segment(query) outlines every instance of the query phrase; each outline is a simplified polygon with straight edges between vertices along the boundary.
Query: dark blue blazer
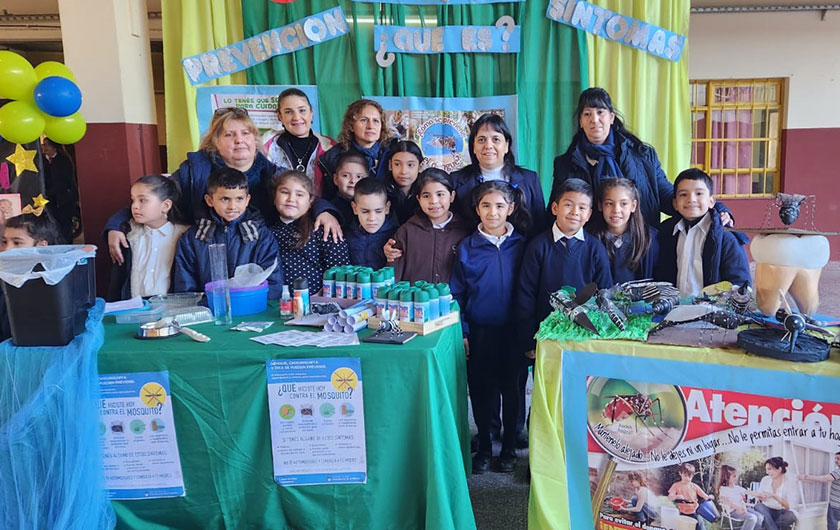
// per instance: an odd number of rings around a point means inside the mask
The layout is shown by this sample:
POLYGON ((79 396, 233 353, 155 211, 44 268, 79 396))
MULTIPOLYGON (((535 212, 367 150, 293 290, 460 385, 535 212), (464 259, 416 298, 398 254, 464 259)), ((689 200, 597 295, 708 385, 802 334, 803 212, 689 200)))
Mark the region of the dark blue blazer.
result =
POLYGON ((205 208, 205 214, 179 239, 173 265, 173 292, 202 292, 211 280, 211 273, 208 246, 213 243, 222 243, 226 244, 228 275, 232 277, 237 266, 252 263, 268 268, 277 260, 277 267, 268 279, 269 299, 276 299, 281 296, 284 279, 283 268, 276 239, 262 221, 262 217, 255 211, 249 208, 243 215, 229 223, 223 222, 215 212, 205 208))
POLYGON ((502 244, 500 249, 476 231, 460 243, 456 254, 450 279, 451 293, 462 309, 462 328, 464 337, 469 336, 470 325, 491 326, 508 326, 512 333, 514 321, 514 296, 517 285, 517 278, 526 244, 524 236, 515 231, 502 244))
MULTIPOLYGON (((743 246, 748 239, 743 234, 725 231, 721 223, 719 214, 712 208, 712 222, 702 250, 703 275, 703 285, 708 286, 725 280, 741 286, 746 282, 752 282, 746 252, 743 246)), ((679 234, 673 235, 674 227, 683 218, 677 215, 664 222, 660 228, 659 235, 660 257, 653 277, 660 281, 666 281, 676 284, 678 274, 677 267, 677 245, 679 234)))
MULTIPOLYGON (((527 235, 531 237, 544 230, 548 222, 545 202, 543 192, 536 172, 515 165, 510 172, 509 182, 522 190, 525 202, 524 207, 530 214, 530 227, 527 235)), ((456 191, 455 199, 457 210, 464 218, 475 221, 475 226, 479 223, 473 203, 473 190, 482 183, 480 171, 477 165, 470 165, 457 171, 453 172, 450 176, 456 191)))
POLYGON ((394 234, 399 226, 396 216, 392 213, 387 215, 384 223, 376 233, 371 234, 359 225, 358 220, 354 218, 353 222, 345 233, 345 239, 348 244, 351 264, 370 267, 376 270, 385 266, 386 262, 383 249, 385 244, 394 234))
POLYGON ((599 288, 607 288, 613 285, 609 260, 606 249, 600 241, 590 234, 585 233, 585 241, 576 243, 571 251, 559 241, 554 243, 552 230, 548 229, 536 236, 530 243, 525 252, 520 270, 518 290, 515 305, 515 312, 518 323, 517 327, 518 341, 523 352, 534 349, 535 343, 534 337, 540 322, 548 316, 552 310, 549 301, 549 295, 567 285, 579 289, 592 282, 596 282, 599 288))

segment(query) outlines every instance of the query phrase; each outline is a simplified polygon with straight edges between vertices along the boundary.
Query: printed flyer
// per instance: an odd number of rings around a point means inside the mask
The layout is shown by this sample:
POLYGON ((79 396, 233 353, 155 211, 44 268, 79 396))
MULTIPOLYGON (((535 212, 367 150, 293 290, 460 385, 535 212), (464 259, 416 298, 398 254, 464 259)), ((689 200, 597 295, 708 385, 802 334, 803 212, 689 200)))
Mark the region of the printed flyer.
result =
POLYGON ((103 455, 106 486, 112 499, 143 499, 184 496, 185 492, 172 411, 172 398, 169 387, 168 372, 140 372, 142 373, 100 374, 100 438, 103 455))
POLYGON ((586 419, 588 435, 588 465, 595 524, 599 530, 726 528, 771 528, 761 522, 772 517, 777 527, 804 530, 826 529, 831 482, 840 483, 840 404, 667 384, 633 381, 604 377, 586 377, 586 419))
POLYGON ((356 358, 324 358, 320 359, 275 359, 266 362, 273 462, 275 481, 282 486, 352 483, 366 483, 366 450, 364 422, 363 391, 360 360, 356 358))

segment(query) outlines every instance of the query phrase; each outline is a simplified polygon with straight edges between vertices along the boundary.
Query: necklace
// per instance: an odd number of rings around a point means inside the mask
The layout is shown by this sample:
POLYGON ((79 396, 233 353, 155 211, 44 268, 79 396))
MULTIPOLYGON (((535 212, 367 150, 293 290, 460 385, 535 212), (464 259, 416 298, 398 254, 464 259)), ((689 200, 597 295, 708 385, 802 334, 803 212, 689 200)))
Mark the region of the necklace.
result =
POLYGON ((317 144, 317 139, 313 136, 311 136, 308 144, 303 156, 299 156, 292 146, 291 141, 285 141, 292 156, 297 159, 297 165, 295 166, 295 170, 305 174, 306 170, 306 167, 303 162, 304 160, 308 161, 317 144))

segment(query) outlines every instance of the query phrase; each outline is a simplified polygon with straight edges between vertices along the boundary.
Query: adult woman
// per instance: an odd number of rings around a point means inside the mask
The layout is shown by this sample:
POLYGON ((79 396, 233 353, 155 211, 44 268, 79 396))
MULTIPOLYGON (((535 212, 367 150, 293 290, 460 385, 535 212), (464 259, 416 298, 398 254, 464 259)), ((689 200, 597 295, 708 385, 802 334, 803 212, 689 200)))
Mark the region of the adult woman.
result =
MULTIPOLYGON (((558 185, 568 178, 580 178, 589 183, 598 196, 600 179, 607 177, 623 177, 632 180, 639 192, 640 202, 639 207, 648 225, 658 229, 660 222, 660 211, 669 215, 676 215, 672 202, 674 194, 673 184, 667 179, 653 147, 643 142, 625 127, 620 115, 613 107, 610 96, 604 88, 594 87, 585 90, 581 93, 575 115, 579 128, 566 152, 554 159, 554 186, 558 185)), ((721 212, 723 224, 732 224, 726 206, 717 201, 714 208, 721 212)))
POLYGON ((369 176, 384 180, 384 176, 388 169, 383 162, 387 152, 385 145, 388 138, 387 128, 383 127, 385 120, 384 110, 377 102, 366 99, 360 99, 350 104, 345 113, 337 144, 317 160, 323 175, 323 198, 332 199, 337 191, 333 182, 333 178, 338 160, 342 154, 351 150, 363 155, 368 163, 369 176))
POLYGON ((523 191, 524 199, 524 207, 529 212, 531 219, 531 234, 538 232, 545 228, 545 204, 542 190, 536 173, 516 165, 512 149, 512 136, 503 118, 498 115, 486 113, 477 119, 471 128, 469 140, 469 151, 472 163, 464 168, 452 173, 451 178, 456 190, 456 202, 459 213, 469 219, 475 218, 475 209, 472 194, 473 189, 483 182, 489 180, 504 180, 523 191))
POLYGON ((643 524, 652 524, 657 516, 656 512, 654 508, 656 500, 649 488, 643 476, 638 472, 632 471, 627 474, 627 479, 629 484, 633 489, 635 493, 630 506, 621 509, 622 512, 636 514, 636 520, 643 524))
POLYGON ((764 516, 764 529, 769 530, 790 529, 797 520, 796 515, 790 510, 791 502, 795 494, 795 480, 787 480, 786 471, 789 464, 780 457, 771 457, 765 461, 766 476, 761 479, 758 491, 753 494, 760 501, 754 506, 755 511, 764 516))
POLYGON ((80 227, 80 217, 79 198, 75 167, 64 146, 53 141, 45 137, 41 144, 44 161, 44 177, 46 197, 50 200, 46 207, 58 224, 64 243, 70 243, 76 234, 76 230, 80 227))
MULTIPOLYGON (((187 154, 187 158, 171 176, 179 184, 181 192, 180 210, 188 222, 192 222, 195 214, 203 205, 209 173, 215 168, 228 167, 242 171, 248 179, 251 198, 250 204, 262 214, 268 225, 278 216, 268 192, 267 184, 278 168, 257 150, 258 130, 244 109, 232 107, 216 109, 209 127, 199 146, 199 150, 187 154)), ((121 248, 129 248, 122 229, 131 216, 127 209, 118 212, 109 219, 105 228, 108 235, 109 252, 113 261, 122 265, 123 259, 121 248)), ((314 209, 319 213, 315 227, 322 225, 336 240, 342 235, 337 221, 330 211, 334 211, 327 203, 319 201, 314 209)))
POLYGON ((264 143, 264 148, 268 158, 283 171, 292 169, 305 173, 313 182, 316 195, 320 196, 322 192, 322 171, 316 160, 334 145, 335 141, 311 130, 313 116, 311 102, 305 93, 297 88, 289 88, 279 94, 276 113, 283 126, 283 132, 278 132, 268 137, 264 143))

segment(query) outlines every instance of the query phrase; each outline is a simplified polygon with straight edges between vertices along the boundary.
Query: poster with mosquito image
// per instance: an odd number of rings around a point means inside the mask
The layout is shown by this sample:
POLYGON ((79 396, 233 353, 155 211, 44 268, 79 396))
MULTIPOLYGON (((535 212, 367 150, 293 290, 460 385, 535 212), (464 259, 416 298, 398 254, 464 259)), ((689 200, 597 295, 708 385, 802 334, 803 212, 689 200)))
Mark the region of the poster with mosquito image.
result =
POLYGON ((776 528, 762 525, 763 519, 772 518, 778 527, 805 530, 826 529, 831 482, 840 483, 840 404, 696 387, 590 376, 586 383, 586 420, 589 481, 595 527, 601 530, 633 529, 685 529, 776 528))

